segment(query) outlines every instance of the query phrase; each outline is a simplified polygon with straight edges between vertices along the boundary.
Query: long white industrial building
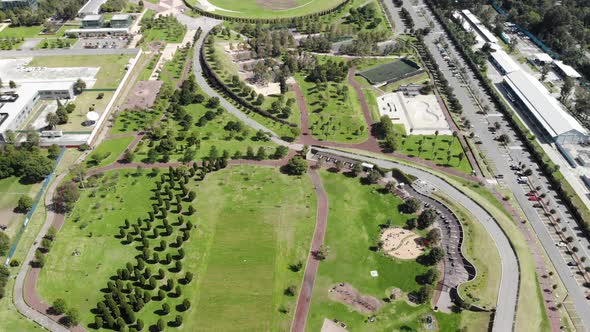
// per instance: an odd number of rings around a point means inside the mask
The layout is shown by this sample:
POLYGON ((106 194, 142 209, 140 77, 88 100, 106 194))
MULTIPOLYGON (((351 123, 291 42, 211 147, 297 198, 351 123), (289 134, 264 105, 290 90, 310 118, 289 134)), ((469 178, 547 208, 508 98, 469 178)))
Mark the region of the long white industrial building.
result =
POLYGON ((578 143, 585 142, 589 140, 588 132, 581 124, 562 108, 559 102, 550 93, 537 79, 521 70, 517 70, 505 75, 504 80, 504 84, 510 93, 512 101, 518 104, 527 114, 530 120, 536 122, 539 127, 544 129, 554 142, 562 144, 567 143, 578 143))

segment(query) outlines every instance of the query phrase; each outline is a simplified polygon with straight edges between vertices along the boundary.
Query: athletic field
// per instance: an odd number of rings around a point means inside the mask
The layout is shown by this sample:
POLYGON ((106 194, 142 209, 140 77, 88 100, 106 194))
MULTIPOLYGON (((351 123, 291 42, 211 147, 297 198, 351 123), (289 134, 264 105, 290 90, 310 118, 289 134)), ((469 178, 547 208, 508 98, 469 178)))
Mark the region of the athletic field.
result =
POLYGON ((240 17, 258 18, 262 19, 269 18, 292 17, 301 16, 330 9, 345 1, 346 0, 244 0, 240 1, 230 0, 188 0, 192 3, 202 9, 211 12, 222 15, 240 17))
POLYGON ((400 60, 378 66, 359 73, 357 74, 368 80, 372 85, 376 85, 394 82, 415 74, 420 70, 420 66, 411 60, 405 59, 400 60))

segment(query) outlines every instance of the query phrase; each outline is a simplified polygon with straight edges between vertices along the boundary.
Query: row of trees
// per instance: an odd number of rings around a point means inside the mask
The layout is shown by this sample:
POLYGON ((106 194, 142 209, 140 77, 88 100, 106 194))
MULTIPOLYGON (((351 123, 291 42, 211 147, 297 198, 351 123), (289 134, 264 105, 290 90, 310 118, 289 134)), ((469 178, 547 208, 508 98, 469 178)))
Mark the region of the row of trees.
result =
POLYGON ((167 326, 180 327, 184 321, 180 313, 189 310, 191 306, 190 300, 186 298, 175 308, 179 313, 167 324, 163 317, 172 313, 172 309, 166 298, 181 298, 185 288, 193 279, 193 274, 189 271, 183 273, 183 277, 176 279, 172 277, 183 272, 183 260, 186 254, 183 248, 184 243, 190 239, 190 233, 194 226, 191 221, 184 219, 196 212, 192 204, 197 197, 196 192, 187 188, 192 178, 203 180, 208 172, 225 167, 225 163, 221 159, 207 160, 200 166, 195 162, 192 167, 182 166, 175 168, 170 167, 168 173, 160 175, 160 179, 155 182, 156 187, 154 192, 152 210, 145 219, 140 217, 133 224, 126 218, 117 236, 123 245, 134 247, 140 252, 134 261, 127 263, 124 268, 120 268, 107 284, 107 291, 104 299, 97 304, 94 328, 106 328, 117 330, 132 328, 138 331, 144 330, 145 322, 137 316, 149 301, 162 301, 161 309, 156 312, 161 316, 154 325, 150 326, 150 330, 161 331, 167 326), (168 221, 172 214, 176 215, 177 221, 173 223, 168 221), (189 203, 188 210, 184 212, 183 203, 189 203), (132 246, 137 242, 141 246, 132 246))

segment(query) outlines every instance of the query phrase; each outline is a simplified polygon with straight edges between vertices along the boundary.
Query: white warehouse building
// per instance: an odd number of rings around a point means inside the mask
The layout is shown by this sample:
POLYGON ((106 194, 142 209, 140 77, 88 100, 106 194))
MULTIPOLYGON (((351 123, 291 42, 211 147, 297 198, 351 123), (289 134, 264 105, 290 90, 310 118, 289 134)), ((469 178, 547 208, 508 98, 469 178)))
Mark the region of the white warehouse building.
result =
POLYGON ((586 142, 590 140, 587 130, 575 119, 561 107, 559 102, 537 79, 523 71, 518 70, 505 75, 504 80, 504 85, 509 92, 509 98, 518 105, 528 118, 547 133, 552 138, 555 143, 564 144, 568 144, 586 142))
POLYGON ((0 141, 5 141, 4 135, 7 130, 15 131, 19 128, 27 117, 32 111, 37 101, 43 99, 70 99, 74 97, 74 93, 73 89, 74 81, 63 81, 61 82, 51 82, 25 83, 21 85, 14 91, 0 93, 0 141))

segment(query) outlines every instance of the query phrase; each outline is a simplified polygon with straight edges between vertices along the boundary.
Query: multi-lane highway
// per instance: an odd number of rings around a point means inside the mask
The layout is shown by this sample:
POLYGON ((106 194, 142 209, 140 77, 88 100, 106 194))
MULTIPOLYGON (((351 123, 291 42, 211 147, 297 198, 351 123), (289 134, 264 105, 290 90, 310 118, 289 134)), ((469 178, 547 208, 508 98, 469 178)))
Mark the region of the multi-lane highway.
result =
POLYGON ((474 131, 482 143, 480 147, 487 160, 492 163, 495 173, 503 176, 502 184, 508 188, 514 195, 518 204, 523 211, 563 282, 578 314, 586 327, 590 327, 590 305, 585 298, 585 290, 581 284, 575 267, 567 266, 570 261, 565 254, 563 249, 557 246, 555 234, 551 231, 546 219, 533 205, 526 195, 529 189, 517 183, 517 175, 510 169, 510 165, 521 162, 530 167, 533 173, 530 177, 534 187, 541 187, 540 192, 546 193, 546 199, 562 220, 561 227, 566 227, 566 234, 575 236, 580 250, 586 257, 590 257, 589 247, 590 245, 566 207, 561 204, 556 192, 551 190, 549 182, 542 174, 528 152, 513 132, 509 128, 508 122, 493 107, 491 100, 468 67, 461 59, 460 53, 454 47, 442 28, 423 1, 416 1, 417 6, 412 6, 409 1, 404 2, 404 7, 409 11, 413 18, 417 28, 433 26, 432 32, 423 39, 463 107, 463 116, 471 122, 474 131), (449 67, 441 53, 437 42, 440 38, 444 39, 448 45, 446 51, 450 57, 458 60, 460 67, 466 68, 461 75, 457 75, 457 71, 449 67), (512 140, 506 147, 495 139, 500 134, 507 134, 512 140), (482 103, 487 104, 493 110, 487 114, 478 114, 482 103), (497 121, 501 127, 498 133, 492 133, 489 129, 497 121))

